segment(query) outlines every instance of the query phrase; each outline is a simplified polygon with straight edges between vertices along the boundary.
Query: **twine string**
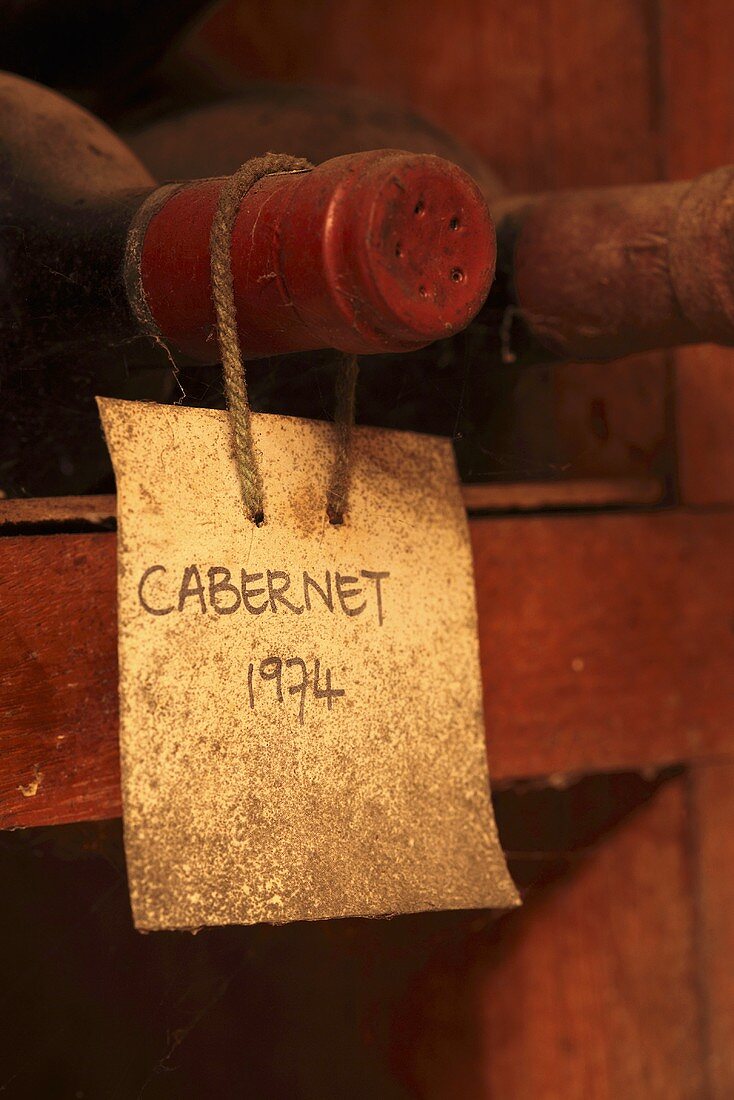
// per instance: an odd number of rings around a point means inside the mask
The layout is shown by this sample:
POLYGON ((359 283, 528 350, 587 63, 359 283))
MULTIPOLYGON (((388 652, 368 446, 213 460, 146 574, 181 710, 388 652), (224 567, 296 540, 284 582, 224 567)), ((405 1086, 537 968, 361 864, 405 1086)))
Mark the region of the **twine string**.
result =
MULTIPOLYGON (((308 161, 283 154, 270 153, 247 162, 226 181, 221 193, 212 226, 210 240, 212 292, 217 323, 217 335, 223 369, 225 396, 231 419, 235 459, 245 507, 250 518, 259 526, 264 520, 264 487, 253 439, 251 413, 238 331, 231 262, 231 241, 234 224, 244 197, 258 180, 269 174, 308 171, 312 166, 308 161)), ((342 524, 347 508, 350 483, 350 455, 355 413, 356 386, 358 370, 356 356, 343 355, 337 370, 335 404, 336 452, 327 494, 326 509, 331 524, 342 524)))
POLYGON ((283 154, 269 153, 261 157, 251 159, 227 179, 220 195, 210 234, 210 253, 212 292, 217 322, 217 335, 223 370, 225 396, 231 419, 235 459, 244 504, 249 517, 258 525, 263 522, 263 483, 254 444, 245 370, 239 341, 231 261, 231 239, 235 220, 244 197, 257 181, 270 174, 308 171, 312 166, 308 161, 283 154))
POLYGON ((356 390, 359 367, 357 357, 353 355, 343 355, 337 367, 335 391, 335 405, 336 453, 330 483, 327 492, 327 512, 330 522, 335 525, 342 524, 347 510, 351 477, 351 445, 355 418, 356 390))

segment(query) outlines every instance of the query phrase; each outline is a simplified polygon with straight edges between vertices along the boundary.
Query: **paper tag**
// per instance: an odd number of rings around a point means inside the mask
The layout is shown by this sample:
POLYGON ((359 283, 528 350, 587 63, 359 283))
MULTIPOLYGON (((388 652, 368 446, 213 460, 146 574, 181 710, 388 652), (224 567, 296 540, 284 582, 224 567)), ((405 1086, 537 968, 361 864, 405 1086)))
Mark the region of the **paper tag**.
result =
POLYGON ((125 842, 134 920, 146 930, 512 905, 518 900, 499 846, 491 808, 483 728, 473 576, 467 526, 449 440, 364 428, 354 432, 352 485, 346 524, 333 527, 324 513, 334 438, 331 425, 268 415, 254 416, 254 432, 265 488, 265 524, 258 528, 243 512, 227 413, 102 399, 99 404, 117 478, 121 745, 125 842))

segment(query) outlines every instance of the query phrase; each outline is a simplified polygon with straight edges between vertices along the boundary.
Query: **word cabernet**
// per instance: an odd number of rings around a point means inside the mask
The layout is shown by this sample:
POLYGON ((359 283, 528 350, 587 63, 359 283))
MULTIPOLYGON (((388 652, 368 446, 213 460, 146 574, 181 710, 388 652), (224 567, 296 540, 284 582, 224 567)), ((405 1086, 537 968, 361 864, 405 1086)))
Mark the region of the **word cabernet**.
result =
POLYGON ((156 564, 145 569, 138 583, 138 598, 143 611, 155 616, 163 616, 193 608, 206 615, 209 610, 218 615, 229 615, 241 611, 254 615, 283 612, 299 615, 319 608, 353 617, 373 610, 380 626, 385 621, 383 584, 390 576, 389 572, 361 570, 353 576, 327 570, 317 578, 305 571, 293 576, 284 570, 270 570, 254 573, 241 569, 235 582, 231 569, 215 564, 207 569, 194 564, 186 566, 181 573, 173 576, 164 565, 156 564))

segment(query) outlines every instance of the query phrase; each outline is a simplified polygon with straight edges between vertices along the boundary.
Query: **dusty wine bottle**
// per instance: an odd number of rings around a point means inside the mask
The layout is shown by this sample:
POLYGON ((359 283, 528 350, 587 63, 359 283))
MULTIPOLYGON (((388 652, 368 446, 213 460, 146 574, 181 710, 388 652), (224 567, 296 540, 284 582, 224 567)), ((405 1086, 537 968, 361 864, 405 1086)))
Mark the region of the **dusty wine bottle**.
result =
MULTIPOLYGON (((473 437, 457 447, 470 473, 483 468, 508 419, 501 397, 520 374, 498 368, 557 359, 605 359, 645 349, 691 342, 734 342, 730 201, 733 169, 722 169, 698 181, 513 198, 499 197, 492 172, 475 167, 456 147, 490 201, 498 226, 498 278, 467 335, 407 357, 403 354, 466 326, 486 290, 493 254, 479 193, 468 177, 434 157, 390 160, 384 152, 324 165, 312 174, 263 179, 244 202, 234 233, 233 262, 245 355, 262 357, 296 350, 300 361, 253 369, 254 393, 267 394, 267 407, 300 415, 329 415, 305 365, 304 349, 334 346, 367 354, 386 351, 364 371, 359 395, 367 422, 473 437), (403 197, 392 181, 404 173, 411 184, 403 197), (318 221, 324 204, 338 216, 318 221)), ((172 398, 171 362, 216 362, 208 278, 208 228, 221 181, 201 180, 167 190, 141 238, 134 280, 125 284, 123 260, 132 225, 140 225, 141 209, 158 194, 153 175, 107 127, 67 100, 16 76, 0 76, 2 206, 0 332, 0 491, 10 495, 72 493, 112 487, 92 398, 95 393, 165 400, 172 398), (136 286, 150 309, 157 343, 130 304, 136 286)), ((412 133, 414 122, 358 102, 328 108, 328 95, 271 89, 161 122, 132 139, 155 173, 236 169, 239 141, 247 156, 262 150, 264 125, 277 146, 320 160, 389 131, 412 133)), ((418 147, 450 150, 451 142, 423 126, 415 130, 418 147)), ((196 368, 187 378, 201 378, 206 401, 219 402, 215 373, 196 368)))
MULTIPOLYGON (((486 298, 494 269, 494 240, 489 215, 478 187, 461 169, 437 157, 382 150, 340 158, 308 171, 278 173, 259 180, 242 200, 232 235, 232 266, 243 353, 252 358, 325 346, 362 354, 418 348, 466 326, 486 298)), ((217 356, 209 271, 209 235, 224 179, 189 182, 157 189, 134 157, 97 121, 53 93, 17 78, 0 78, 0 101, 16 141, 5 140, 5 270, 13 273, 5 288, 10 299, 0 316, 4 361, 16 367, 63 343, 69 352, 91 350, 98 362, 147 334, 131 301, 140 292, 164 343, 198 361, 213 362, 217 356), (139 239, 136 270, 124 265, 132 230, 139 239)))
MULTIPOLYGON (((51 434, 58 442, 55 463, 70 492, 79 489, 78 464, 87 444, 78 438, 94 392, 123 393, 128 368, 167 363, 164 355, 210 363, 218 360, 209 272, 209 233, 224 179, 194 181, 160 189, 133 154, 103 124, 59 95, 7 73, 0 77, 0 114, 3 119, 3 301, 0 305, 0 366, 6 397, 2 411, 3 446, 0 488, 11 493, 39 491, 60 491, 46 484, 43 455, 51 434), (151 324, 146 324, 135 302, 143 300, 151 324)), ((240 337, 246 358, 328 347, 356 353, 404 352, 465 328, 487 295, 494 267, 494 236, 486 204, 476 183, 458 167, 437 157, 382 150, 339 158, 309 171, 271 175, 257 182, 243 200, 233 229, 231 254, 240 337)), ((137 391, 137 396, 155 396, 156 376, 151 370, 152 393, 137 391)))
POLYGON ((484 314, 484 320, 497 325, 499 314, 505 317, 504 362, 537 362, 545 358, 565 360, 605 360, 656 348, 706 342, 734 345, 734 218, 734 166, 720 168, 691 180, 498 199, 492 206, 498 233, 498 281, 484 314))

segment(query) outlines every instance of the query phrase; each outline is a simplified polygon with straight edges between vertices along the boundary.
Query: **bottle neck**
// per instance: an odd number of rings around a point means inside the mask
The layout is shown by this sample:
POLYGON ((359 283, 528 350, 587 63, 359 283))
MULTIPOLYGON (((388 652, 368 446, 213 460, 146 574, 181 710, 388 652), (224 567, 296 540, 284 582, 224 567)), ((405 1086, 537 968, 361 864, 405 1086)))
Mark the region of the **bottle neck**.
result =
POLYGON ((691 181, 604 188, 515 197, 495 204, 499 249, 498 280, 484 315, 491 324, 491 311, 505 322, 506 354, 510 362, 537 361, 544 358, 571 360, 611 359, 656 348, 703 342, 734 344, 734 290, 730 274, 734 265, 734 167, 724 167, 691 181))

